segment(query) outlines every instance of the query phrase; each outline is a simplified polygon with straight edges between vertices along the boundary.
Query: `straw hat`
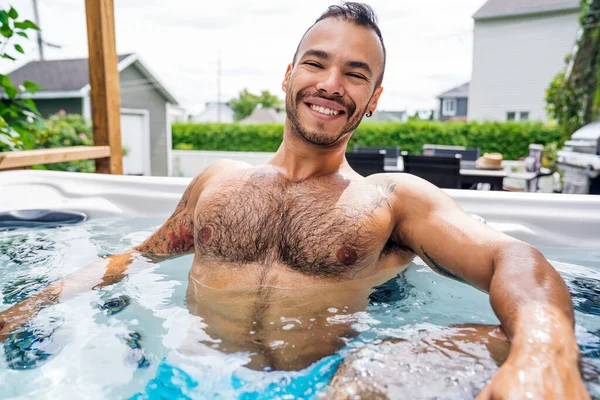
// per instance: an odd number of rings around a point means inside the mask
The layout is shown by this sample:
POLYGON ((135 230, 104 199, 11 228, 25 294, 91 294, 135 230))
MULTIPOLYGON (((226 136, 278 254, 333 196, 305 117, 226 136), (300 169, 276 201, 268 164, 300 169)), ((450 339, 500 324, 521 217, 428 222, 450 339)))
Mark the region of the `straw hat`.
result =
POLYGON ((484 155, 476 160, 476 168, 481 169, 490 169, 488 170, 502 169, 503 154, 499 153, 485 153, 484 155))

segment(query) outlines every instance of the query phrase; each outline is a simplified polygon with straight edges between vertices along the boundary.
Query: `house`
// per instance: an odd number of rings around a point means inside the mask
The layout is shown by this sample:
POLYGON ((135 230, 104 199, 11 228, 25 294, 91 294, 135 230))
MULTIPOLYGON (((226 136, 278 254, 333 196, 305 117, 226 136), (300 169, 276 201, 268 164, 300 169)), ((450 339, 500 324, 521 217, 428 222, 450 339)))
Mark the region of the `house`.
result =
POLYGON ((464 84, 451 89, 437 96, 439 100, 439 109, 438 113, 440 121, 450 121, 459 120, 466 121, 467 119, 468 104, 469 98, 469 83, 464 84))
POLYGON ((287 115, 285 109, 279 108, 257 108, 253 111, 251 115, 239 122, 242 124, 257 124, 274 123, 278 123, 283 124, 285 121, 287 115))
MULTIPOLYGON (((120 80, 121 128, 122 143, 124 148, 123 169, 124 174, 164 176, 171 176, 171 116, 179 113, 178 102, 174 97, 140 59, 135 53, 118 56, 118 68, 120 80)), ((8 74, 14 85, 20 84, 26 79, 42 85, 43 89, 33 94, 22 95, 34 99, 38 109, 43 116, 49 116, 61 110, 71 113, 82 114, 86 119, 91 119, 90 89, 88 65, 88 59, 72 59, 68 60, 48 60, 31 62, 8 74)))
POLYGON ((370 118, 363 118, 362 122, 404 122, 408 119, 408 115, 406 111, 394 111, 376 110, 370 118))
POLYGON ((532 120, 548 122, 545 104, 545 92, 555 75, 561 71, 565 64, 565 56, 572 51, 576 41, 579 28, 580 0, 489 0, 474 14, 473 65, 469 96, 468 119, 478 121, 490 120, 495 121, 519 121, 532 120))
POLYGON ((234 123, 234 112, 229 103, 223 102, 207 102, 204 110, 192 118, 193 122, 200 123, 234 123))

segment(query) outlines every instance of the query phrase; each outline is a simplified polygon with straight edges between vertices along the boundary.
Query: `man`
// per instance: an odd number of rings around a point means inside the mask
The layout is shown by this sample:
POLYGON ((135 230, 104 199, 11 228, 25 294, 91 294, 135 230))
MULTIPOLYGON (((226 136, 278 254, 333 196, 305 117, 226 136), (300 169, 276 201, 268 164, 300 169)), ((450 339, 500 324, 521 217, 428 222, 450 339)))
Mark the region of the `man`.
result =
POLYGON ((226 160, 214 164, 193 179, 173 214, 157 232, 129 253, 109 257, 103 266, 90 266, 1 314, 3 336, 25 322, 43 306, 82 290, 107 285, 122 279, 132 258, 138 254, 153 258, 173 256, 193 251, 195 255, 189 277, 188 302, 191 312, 203 317, 208 335, 219 342, 214 345, 224 352, 250 351, 249 368, 290 370, 303 368, 336 351, 354 333, 348 323, 331 324, 330 312, 350 314, 365 307, 371 289, 401 272, 417 254, 435 271, 489 293, 491 303, 511 344, 509 357, 478 398, 485 399, 588 399, 578 368, 578 348, 574 338, 572 302, 563 280, 538 251, 528 245, 496 231, 465 214, 451 198, 424 180, 405 174, 380 174, 363 178, 351 169, 343 157, 347 143, 363 116, 374 112, 381 95, 386 56, 384 44, 372 10, 364 4, 347 3, 330 7, 304 35, 283 80, 287 113, 283 142, 272 160, 260 168, 226 160))

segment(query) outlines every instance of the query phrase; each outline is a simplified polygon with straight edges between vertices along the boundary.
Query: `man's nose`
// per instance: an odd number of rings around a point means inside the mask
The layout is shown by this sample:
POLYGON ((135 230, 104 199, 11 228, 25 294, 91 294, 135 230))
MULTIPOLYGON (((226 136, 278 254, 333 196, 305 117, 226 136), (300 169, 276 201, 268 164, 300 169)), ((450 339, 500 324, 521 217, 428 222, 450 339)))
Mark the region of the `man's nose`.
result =
POLYGON ((332 96, 343 96, 345 93, 342 82, 342 77, 340 72, 334 69, 331 70, 326 72, 326 73, 317 85, 317 90, 323 91, 332 96))

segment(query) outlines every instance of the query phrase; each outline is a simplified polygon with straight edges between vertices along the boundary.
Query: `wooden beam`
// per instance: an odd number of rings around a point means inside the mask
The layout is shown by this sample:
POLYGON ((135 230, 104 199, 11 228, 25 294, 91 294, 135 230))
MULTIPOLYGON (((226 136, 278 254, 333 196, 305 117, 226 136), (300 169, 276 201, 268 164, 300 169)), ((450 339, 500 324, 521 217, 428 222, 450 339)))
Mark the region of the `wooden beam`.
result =
POLYGON ((108 146, 75 146, 71 147, 19 151, 0 152, 0 170, 6 170, 20 168, 38 164, 46 164, 79 160, 107 158, 111 155, 111 148, 108 146))
POLYGON ((122 174, 122 146, 120 128, 120 108, 119 75, 117 67, 118 61, 116 50, 114 19, 114 7, 113 0, 85 0, 89 56, 89 74, 91 90, 91 108, 92 112, 94 145, 99 146, 110 146, 110 159, 96 159, 96 171, 100 173, 122 174))

